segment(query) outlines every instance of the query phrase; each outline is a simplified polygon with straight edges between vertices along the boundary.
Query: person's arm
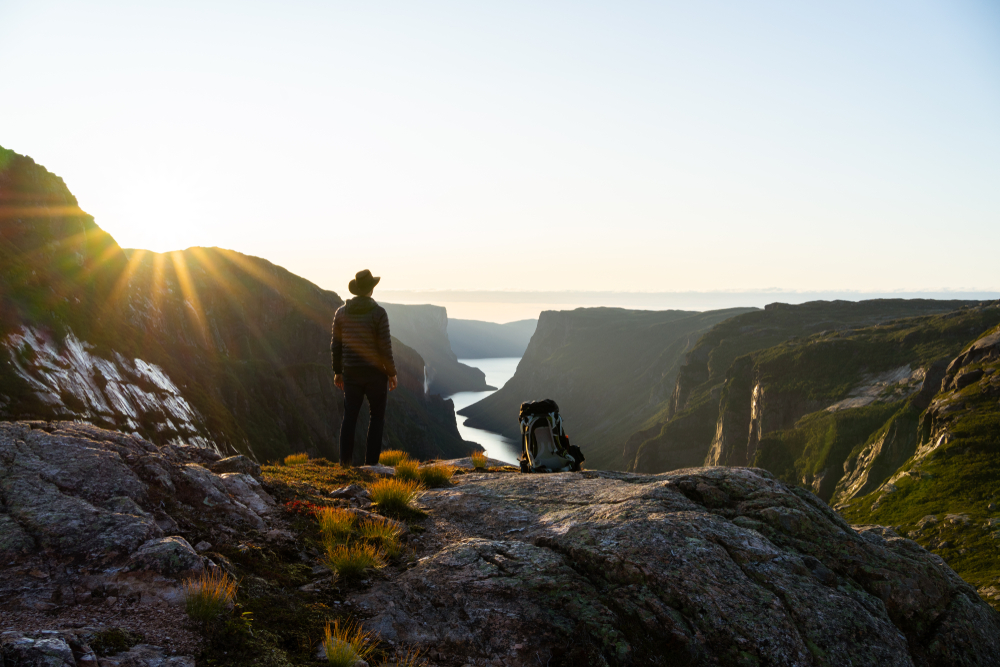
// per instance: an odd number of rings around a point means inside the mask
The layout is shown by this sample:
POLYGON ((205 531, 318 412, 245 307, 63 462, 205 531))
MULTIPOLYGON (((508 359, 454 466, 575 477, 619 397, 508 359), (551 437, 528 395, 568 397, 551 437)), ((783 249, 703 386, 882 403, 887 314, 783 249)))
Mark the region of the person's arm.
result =
POLYGON ((343 389, 343 322, 341 317, 338 316, 343 312, 339 309, 335 315, 332 327, 331 353, 332 357, 332 368, 334 372, 334 383, 338 388, 343 389))
POLYGON ((384 371, 389 378, 390 389, 394 389, 397 383, 396 377, 397 373, 394 362, 391 346, 391 337, 388 318, 383 308, 379 311, 376 326, 376 343, 384 371))

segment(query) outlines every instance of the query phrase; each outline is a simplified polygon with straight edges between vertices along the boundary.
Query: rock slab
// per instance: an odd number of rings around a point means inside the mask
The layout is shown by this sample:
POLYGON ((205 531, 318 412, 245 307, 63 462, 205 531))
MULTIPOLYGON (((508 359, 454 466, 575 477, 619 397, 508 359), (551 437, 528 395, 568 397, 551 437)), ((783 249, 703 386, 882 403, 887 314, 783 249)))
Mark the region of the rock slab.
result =
POLYGON ((851 527, 812 493, 783 484, 761 469, 700 467, 658 475, 594 472, 543 475, 471 474, 458 477, 455 487, 427 492, 422 500, 433 516, 433 533, 449 535, 440 548, 391 581, 378 582, 356 602, 370 617, 364 625, 384 639, 424 648, 448 665, 451 656, 477 664, 552 665, 997 665, 1000 658, 1000 616, 938 557, 882 526, 851 527))

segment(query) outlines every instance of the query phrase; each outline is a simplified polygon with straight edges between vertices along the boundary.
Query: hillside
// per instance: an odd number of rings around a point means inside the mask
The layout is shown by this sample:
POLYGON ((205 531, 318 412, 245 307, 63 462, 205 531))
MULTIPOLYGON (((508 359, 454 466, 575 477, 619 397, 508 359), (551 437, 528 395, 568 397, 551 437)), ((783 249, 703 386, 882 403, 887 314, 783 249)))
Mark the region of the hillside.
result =
POLYGON ((901 533, 938 554, 995 605, 1000 605, 1000 564, 996 556, 1000 507, 997 481, 1000 477, 1000 325, 982 334, 949 362, 936 386, 941 390, 926 403, 902 407, 884 427, 853 449, 844 464, 844 474, 833 497, 839 511, 853 521, 893 524, 901 533))
POLYGON ((458 362, 458 357, 449 344, 449 321, 445 307, 430 305, 407 305, 380 303, 386 309, 390 322, 390 329, 393 335, 418 352, 424 360, 426 367, 426 386, 429 393, 447 396, 462 391, 483 391, 494 388, 486 384, 484 374, 481 370, 458 362))
MULTIPOLYGON (((187 442, 223 451, 248 453, 263 461, 301 450, 337 459, 342 396, 333 386, 329 352, 330 323, 341 298, 265 260, 217 248, 197 248, 163 254, 140 251, 125 252, 83 212, 62 181, 28 158, 3 150, 0 177, 0 290, 0 417, 8 419, 79 419, 110 428, 137 433, 156 443, 187 442)), ((402 387, 391 394, 386 433, 387 442, 425 456, 467 454, 468 446, 458 435, 451 403, 424 394, 423 360, 411 349, 394 340, 402 387)))
POLYGON ((748 309, 734 309, 701 313, 685 311, 638 311, 610 308, 582 308, 571 311, 546 311, 541 314, 536 330, 514 376, 499 391, 460 411, 468 425, 518 437, 517 415, 520 402, 551 397, 559 404, 570 439, 584 450, 589 468, 621 469, 625 463, 621 458, 622 445, 627 437, 641 427, 668 400, 683 355, 709 327, 735 315, 746 313, 748 309))
POLYGON ((537 326, 538 320, 530 319, 500 324, 474 320, 448 319, 448 336, 453 350, 459 358, 468 359, 515 357, 522 357, 537 326))
MULTIPOLYGON (((638 430, 627 439, 624 455, 632 471, 654 472, 700 465, 707 460, 718 433, 744 439, 751 431, 751 401, 729 401, 729 394, 738 391, 745 395, 753 373, 752 354, 795 340, 815 335, 836 337, 840 333, 902 318, 948 312, 978 302, 925 300, 879 299, 858 302, 820 301, 798 305, 772 304, 763 310, 744 314, 716 325, 702 337, 686 356, 678 374, 669 402, 645 429, 638 430), (722 410, 723 400, 734 409, 722 410), (738 387, 736 378, 744 378, 738 387)), ((801 399, 803 404, 792 406, 786 414, 778 415, 774 424, 789 425, 805 414, 826 406, 809 402, 821 399, 807 392, 801 399)), ((728 463, 725 459, 714 458, 713 462, 728 463)))

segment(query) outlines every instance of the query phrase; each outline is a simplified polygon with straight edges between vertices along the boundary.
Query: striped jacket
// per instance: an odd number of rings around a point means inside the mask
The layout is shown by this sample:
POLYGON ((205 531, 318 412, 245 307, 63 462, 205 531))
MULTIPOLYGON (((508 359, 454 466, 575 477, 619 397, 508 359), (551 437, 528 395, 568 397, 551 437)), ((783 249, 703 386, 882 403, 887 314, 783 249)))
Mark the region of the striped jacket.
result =
POLYGON ((370 297, 356 297, 349 300, 336 311, 333 324, 331 348, 333 369, 335 373, 375 370, 389 377, 395 376, 396 372, 392 352, 388 317, 386 311, 370 297))

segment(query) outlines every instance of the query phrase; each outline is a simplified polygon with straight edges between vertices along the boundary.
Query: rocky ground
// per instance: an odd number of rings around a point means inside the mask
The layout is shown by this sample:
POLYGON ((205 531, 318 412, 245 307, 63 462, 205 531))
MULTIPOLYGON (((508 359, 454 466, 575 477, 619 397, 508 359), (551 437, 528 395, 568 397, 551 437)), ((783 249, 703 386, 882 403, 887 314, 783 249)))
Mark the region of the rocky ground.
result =
POLYGON ((336 505, 374 512, 361 487, 390 470, 345 470, 322 461, 260 470, 246 458, 224 459, 195 448, 154 446, 134 437, 69 423, 0 424, 0 599, 0 642, 7 665, 111 666, 312 665, 326 620, 353 618, 381 638, 372 664, 391 664, 402 653, 420 651, 426 664, 453 667, 496 665, 1000 665, 1000 616, 938 557, 884 527, 851 527, 816 497, 754 468, 701 468, 656 475, 596 472, 525 476, 499 466, 480 473, 462 469, 450 486, 425 492, 418 510, 404 517, 408 540, 403 556, 359 582, 335 581, 318 562, 318 533, 310 511, 314 505, 336 505), (233 614, 212 626, 195 626, 183 616, 181 584, 186 577, 219 566, 241 580, 233 614))

